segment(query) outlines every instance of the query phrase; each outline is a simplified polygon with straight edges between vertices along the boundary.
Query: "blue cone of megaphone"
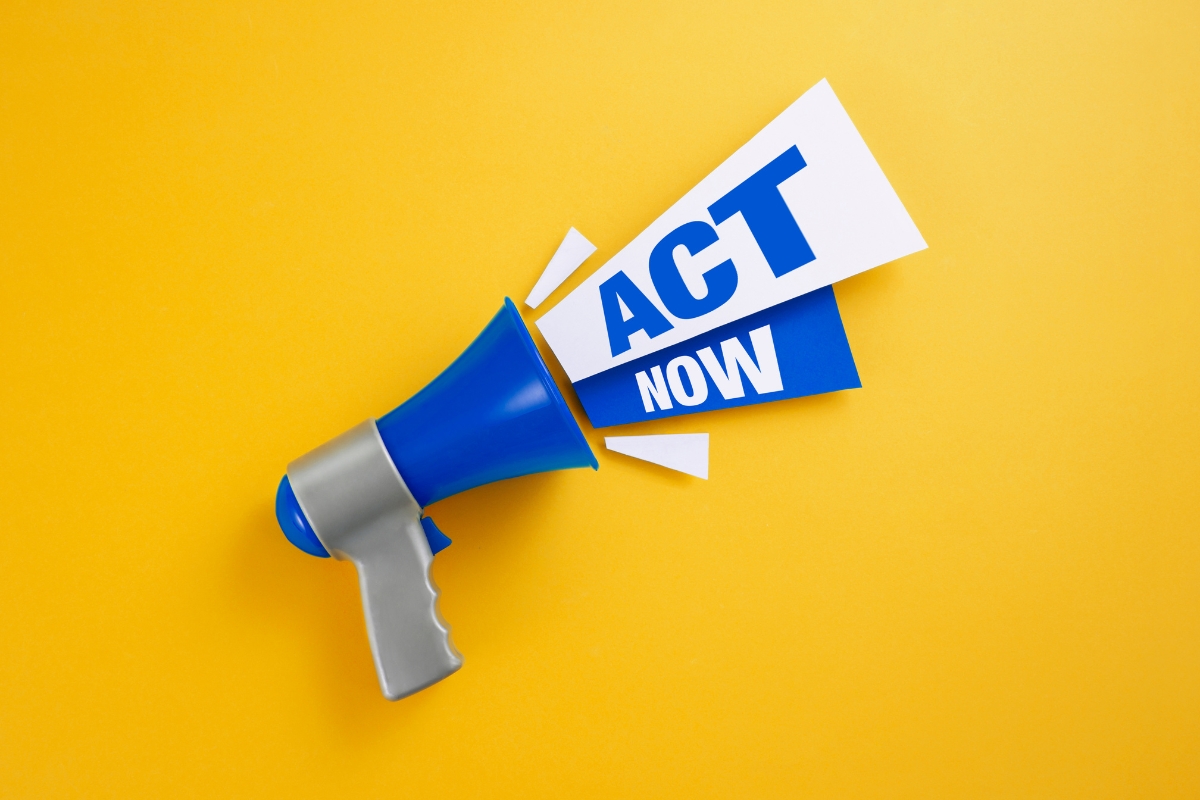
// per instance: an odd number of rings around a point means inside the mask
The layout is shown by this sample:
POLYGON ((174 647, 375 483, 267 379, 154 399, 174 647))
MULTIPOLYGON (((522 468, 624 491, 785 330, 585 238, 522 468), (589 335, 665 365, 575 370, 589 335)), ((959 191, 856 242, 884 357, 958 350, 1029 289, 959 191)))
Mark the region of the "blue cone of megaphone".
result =
POLYGON ((290 464, 276 494, 276 516, 288 540, 308 554, 351 560, 358 570, 369 636, 382 689, 387 698, 398 700, 453 673, 463 663, 435 606, 437 594, 428 574, 433 554, 450 542, 421 511, 433 502, 486 483, 539 472, 599 465, 512 301, 506 298, 504 306, 459 358, 416 395, 380 419, 366 421, 290 464))

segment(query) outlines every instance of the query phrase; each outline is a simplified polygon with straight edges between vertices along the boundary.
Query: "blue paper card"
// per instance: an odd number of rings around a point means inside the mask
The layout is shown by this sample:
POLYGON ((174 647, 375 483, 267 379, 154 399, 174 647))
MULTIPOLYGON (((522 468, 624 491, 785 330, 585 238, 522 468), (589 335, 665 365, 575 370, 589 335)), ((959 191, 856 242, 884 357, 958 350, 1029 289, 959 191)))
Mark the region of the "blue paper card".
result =
POLYGON ((598 428, 861 387, 832 287, 826 286, 658 351, 573 383, 593 427, 598 428))

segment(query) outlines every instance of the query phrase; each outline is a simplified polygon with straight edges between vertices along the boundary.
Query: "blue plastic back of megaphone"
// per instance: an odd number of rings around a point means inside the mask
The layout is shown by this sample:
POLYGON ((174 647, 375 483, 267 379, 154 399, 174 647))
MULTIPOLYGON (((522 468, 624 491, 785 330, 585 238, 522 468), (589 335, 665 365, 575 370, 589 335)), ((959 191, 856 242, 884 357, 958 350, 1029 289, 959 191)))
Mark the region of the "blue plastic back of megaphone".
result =
MULTIPOLYGON (((589 466, 597 470, 598 463, 556 385, 511 299, 505 298, 505 304, 475 340, 447 369, 409 400, 376 421, 384 445, 413 496, 422 507, 465 490, 491 482, 534 473, 589 466)), ((312 531, 285 476, 280 485, 276 505, 277 518, 289 541, 312 555, 328 555, 312 531)))

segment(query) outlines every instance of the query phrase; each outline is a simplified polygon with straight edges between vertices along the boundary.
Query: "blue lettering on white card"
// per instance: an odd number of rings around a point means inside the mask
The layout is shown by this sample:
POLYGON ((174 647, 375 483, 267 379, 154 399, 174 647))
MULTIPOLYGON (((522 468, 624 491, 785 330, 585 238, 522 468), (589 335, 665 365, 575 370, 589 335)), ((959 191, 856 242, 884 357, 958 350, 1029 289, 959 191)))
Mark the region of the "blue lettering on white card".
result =
MULTIPOLYGON (((926 243, 827 82, 813 87, 650 224, 644 230, 536 322, 573 384, 680 344, 863 271, 924 248, 926 243)), ((705 364, 695 347, 671 368, 669 359, 647 362, 646 379, 655 387, 653 367, 658 366, 668 392, 674 376, 691 408, 708 408, 721 393, 691 387, 691 379, 705 364)), ((778 332, 772 327, 776 350, 783 353, 778 332)), ((717 357, 721 341, 711 343, 717 357)), ((671 400, 676 413, 682 401, 671 400)))

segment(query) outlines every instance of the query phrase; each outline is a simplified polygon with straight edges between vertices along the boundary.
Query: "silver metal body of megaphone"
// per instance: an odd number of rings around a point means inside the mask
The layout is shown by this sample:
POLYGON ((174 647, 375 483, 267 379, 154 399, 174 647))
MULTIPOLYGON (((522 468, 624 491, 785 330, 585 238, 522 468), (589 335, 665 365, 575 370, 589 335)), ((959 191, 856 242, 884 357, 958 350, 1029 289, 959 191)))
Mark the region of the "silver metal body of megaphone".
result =
POLYGON ((443 679, 459 669, 464 661, 449 639, 449 630, 435 606, 438 594, 430 576, 433 554, 421 524, 422 510, 387 453, 374 419, 360 424, 288 465, 287 474, 295 495, 324 547, 336 558, 353 562, 358 574, 368 635, 381 688, 386 698, 394 701, 443 679))

